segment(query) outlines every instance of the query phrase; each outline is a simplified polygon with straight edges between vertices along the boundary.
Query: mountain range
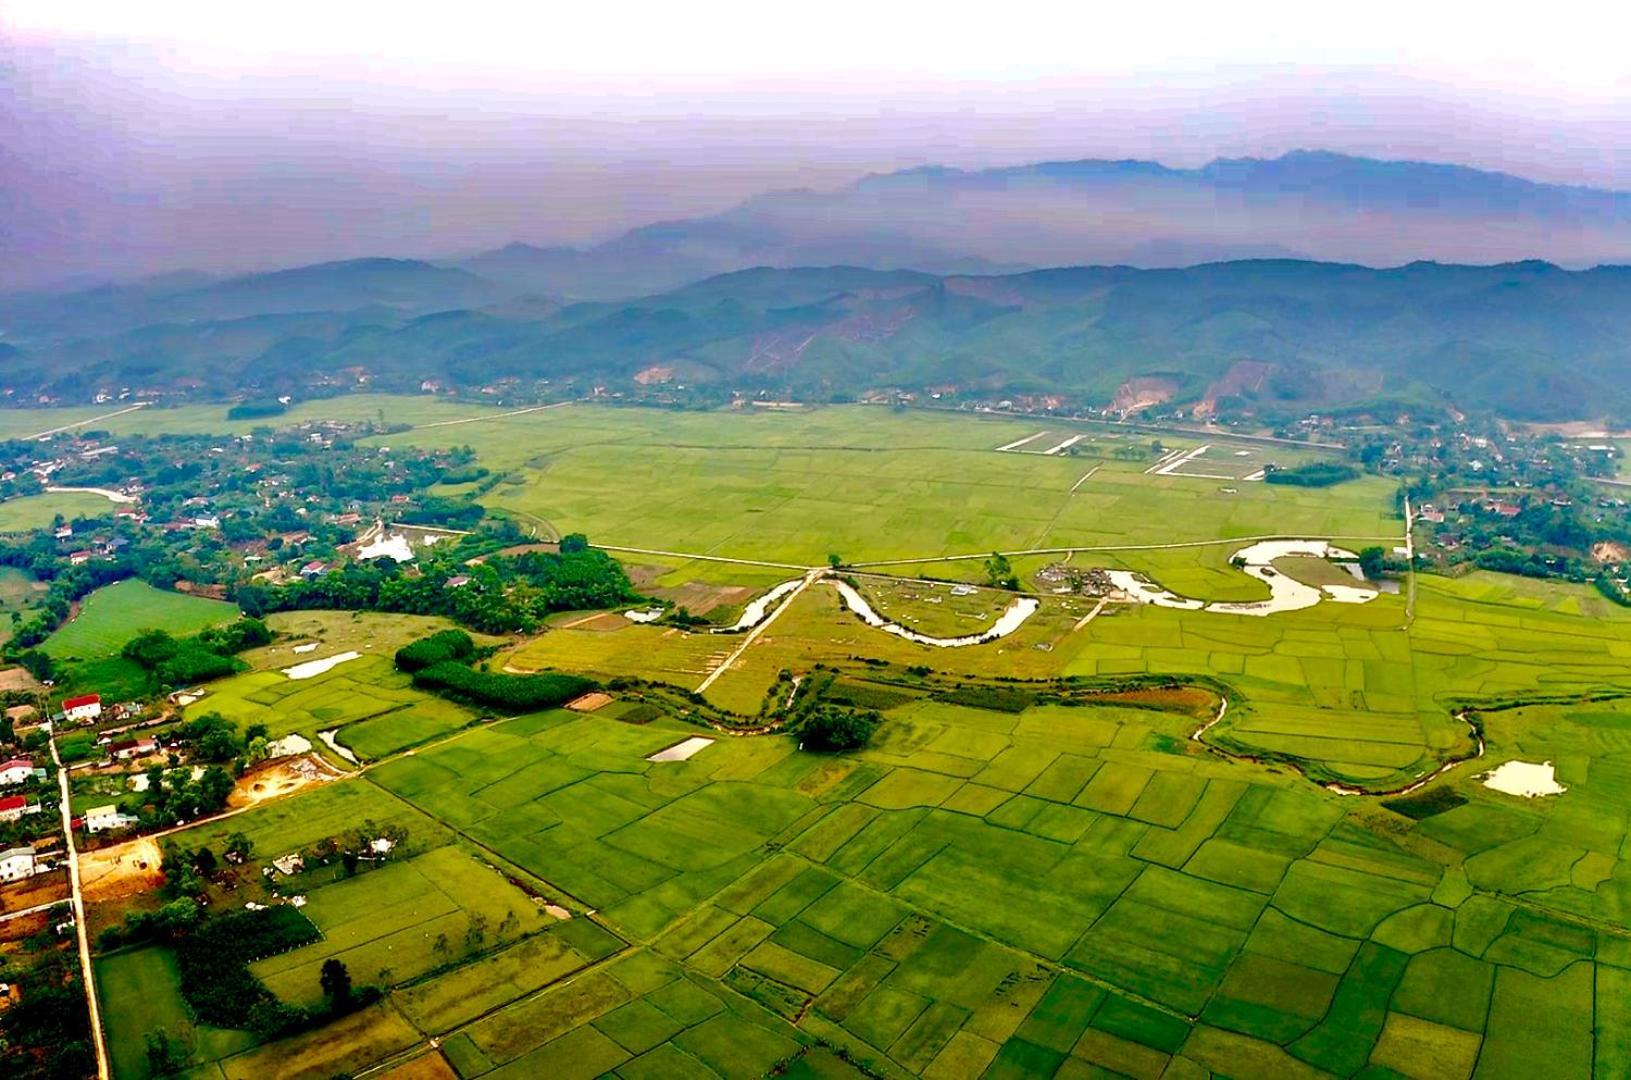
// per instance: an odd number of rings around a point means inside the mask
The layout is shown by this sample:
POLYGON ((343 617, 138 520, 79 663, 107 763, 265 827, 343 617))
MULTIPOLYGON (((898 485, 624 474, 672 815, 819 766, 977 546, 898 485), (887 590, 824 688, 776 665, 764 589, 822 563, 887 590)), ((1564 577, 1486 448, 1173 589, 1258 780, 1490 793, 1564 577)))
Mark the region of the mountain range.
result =
POLYGON ((416 391, 425 380, 469 390, 507 380, 639 388, 766 389, 825 400, 889 386, 973 397, 1055 393, 1076 404, 1128 408, 1157 402, 1289 414, 1384 401, 1489 409, 1523 419, 1631 416, 1631 267, 1570 271, 1539 260, 1485 267, 1416 263, 1392 269, 1286 259, 1233 261, 1179 269, 1085 267, 990 275, 841 267, 744 269, 631 300, 565 302, 525 294, 473 271, 409 260, 366 259, 218 281, 183 278, 49 297, 13 298, 1 305, 0 387, 15 400, 80 400, 123 390, 234 398, 359 385, 416 391))
POLYGON ((1442 164, 1387 161, 1301 150, 1275 159, 1220 159, 1198 169, 1177 169, 1146 161, 1078 160, 979 170, 927 167, 871 176, 833 192, 787 191, 763 194, 719 215, 645 226, 588 250, 512 246, 463 261, 460 266, 516 289, 582 299, 612 299, 660 291, 700 278, 743 268, 844 265, 950 274, 991 274, 1057 266, 1112 265, 1164 268, 1243 259, 1294 258, 1390 267, 1420 260, 1477 264, 1540 259, 1571 267, 1631 261, 1631 193, 1540 183, 1505 174, 1442 164))

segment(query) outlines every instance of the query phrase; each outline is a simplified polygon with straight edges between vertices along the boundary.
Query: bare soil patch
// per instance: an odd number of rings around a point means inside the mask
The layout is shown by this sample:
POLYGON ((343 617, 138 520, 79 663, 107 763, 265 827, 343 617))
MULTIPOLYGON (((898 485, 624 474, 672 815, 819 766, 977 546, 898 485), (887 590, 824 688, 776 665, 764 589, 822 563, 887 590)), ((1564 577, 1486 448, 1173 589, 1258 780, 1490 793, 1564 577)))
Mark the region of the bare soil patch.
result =
POLYGON ((228 800, 228 807, 235 809, 291 794, 305 787, 332 779, 341 774, 316 754, 308 754, 295 757, 278 759, 245 773, 238 781, 228 800))
POLYGON ((592 691, 578 697, 567 703, 566 707, 570 710, 581 712, 593 712, 609 704, 614 700, 610 695, 600 691, 592 691))
POLYGON ((458 1076, 440 1052, 436 1050, 394 1067, 379 1075, 379 1080, 458 1080, 458 1076))
POLYGON ((0 670, 0 691, 33 691, 41 689, 40 685, 25 668, 18 666, 0 670))
POLYGON ((4 886, 0 891, 0 914, 21 911, 65 898, 70 894, 69 880, 65 871, 58 870, 4 886))
POLYGON ((1619 543, 1610 541, 1604 541, 1593 545, 1591 552, 1592 558, 1599 563, 1623 563, 1631 561, 1631 548, 1619 543))
POLYGON ((163 882, 161 849, 156 839, 149 837, 141 837, 113 846, 83 853, 79 860, 81 886, 87 902, 101 902, 124 899, 155 889, 163 882))
POLYGON ((692 615, 704 615, 718 607, 746 604, 758 590, 747 586, 715 585, 692 581, 679 586, 647 590, 655 597, 672 602, 677 607, 687 608, 692 615))

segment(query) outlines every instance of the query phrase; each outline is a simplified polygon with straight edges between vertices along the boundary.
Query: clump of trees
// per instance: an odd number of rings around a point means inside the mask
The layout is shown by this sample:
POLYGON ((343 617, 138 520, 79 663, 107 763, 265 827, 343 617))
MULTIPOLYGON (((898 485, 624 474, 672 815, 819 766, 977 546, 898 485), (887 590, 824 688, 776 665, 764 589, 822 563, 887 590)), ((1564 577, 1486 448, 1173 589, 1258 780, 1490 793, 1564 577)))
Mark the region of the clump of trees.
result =
POLYGON ((862 748, 868 743, 881 721, 881 715, 875 712, 855 710, 824 703, 809 709, 799 725, 796 734, 802 748, 817 751, 848 751, 862 748))
POLYGON ((191 637, 177 638, 162 630, 144 631, 125 645, 120 654, 152 673, 160 685, 165 688, 188 685, 236 673, 246 666, 233 655, 243 650, 269 643, 272 638, 269 628, 258 619, 248 618, 225 627, 209 629, 191 637))
POLYGON ((467 662, 475 656, 476 648, 473 640, 465 631, 451 629, 429 635, 400 648, 395 655, 395 664, 402 671, 412 673, 442 662, 467 662))
POLYGON ((448 660, 414 672, 413 685, 478 705, 513 713, 530 712, 559 706, 597 687, 592 679, 563 673, 519 675, 481 671, 448 660))
POLYGON ((988 583, 994 587, 1018 592, 1020 584, 1007 557, 999 553, 994 553, 983 563, 988 583))
POLYGON ((1359 468, 1340 462, 1318 461, 1290 467, 1270 467, 1265 470, 1265 483, 1306 487, 1326 487, 1358 478, 1361 474, 1359 468))

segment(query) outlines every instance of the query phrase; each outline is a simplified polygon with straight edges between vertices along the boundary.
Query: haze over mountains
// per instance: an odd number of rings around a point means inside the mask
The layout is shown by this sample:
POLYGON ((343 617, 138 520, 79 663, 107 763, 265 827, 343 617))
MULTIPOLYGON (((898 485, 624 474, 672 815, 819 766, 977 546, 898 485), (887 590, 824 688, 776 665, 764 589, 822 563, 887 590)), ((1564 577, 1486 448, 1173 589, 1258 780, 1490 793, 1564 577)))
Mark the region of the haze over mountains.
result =
POLYGON ((870 177, 840 191, 768 193, 724 214, 639 228, 589 251, 516 245, 448 263, 370 257, 224 279, 183 273, 85 290, 0 296, 1 383, 18 401, 45 395, 82 399, 123 389, 229 396, 369 384, 412 389, 426 380, 469 389, 503 380, 754 388, 840 398, 887 386, 980 395, 1057 393, 1080 405, 1124 404, 1129 380, 1191 405, 1242 397, 1278 412, 1388 400, 1450 402, 1537 419, 1631 414, 1631 267, 1564 268, 1631 251, 1631 196, 1450 167, 1300 153, 1269 161, 1240 159, 1182 171, 1142 162, 1074 162, 968 172, 934 167, 870 177))
POLYGON ((971 171, 931 166, 869 177, 834 192, 795 191, 766 193, 722 214, 643 227, 587 251, 514 246, 470 259, 463 266, 515 287, 557 295, 603 299, 665 288, 713 274, 749 267, 846 265, 955 274, 1083 265, 1126 265, 1158 269, 1237 259, 1288 257, 1386 267, 1420 260, 1480 264, 1539 259, 1574 268, 1631 261, 1631 193, 1548 184, 1457 166, 1387 161, 1302 150, 1273 159, 1219 159, 1199 169, 1173 169, 1149 161, 1066 161, 971 171))

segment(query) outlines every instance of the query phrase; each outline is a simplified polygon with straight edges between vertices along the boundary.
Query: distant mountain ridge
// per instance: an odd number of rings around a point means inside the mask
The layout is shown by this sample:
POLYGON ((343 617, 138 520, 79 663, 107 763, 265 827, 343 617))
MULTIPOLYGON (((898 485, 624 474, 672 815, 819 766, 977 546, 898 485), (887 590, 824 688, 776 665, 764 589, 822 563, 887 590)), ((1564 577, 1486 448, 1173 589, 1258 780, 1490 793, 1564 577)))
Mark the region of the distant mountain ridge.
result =
POLYGON ((1179 169, 1148 161, 1084 159, 971 170, 932 165, 867 176, 838 191, 793 190, 764 193, 720 214, 644 226, 587 250, 506 248, 457 264, 515 288, 569 298, 612 299, 659 291, 702 277, 754 266, 848 265, 947 274, 1007 273, 1050 266, 1111 265, 1163 268, 1254 258, 1300 258, 1387 267, 1422 260, 1487 265, 1536 258, 1575 268, 1631 260, 1631 193, 1544 183, 1464 166, 1364 158, 1321 151, 1295 151, 1276 158, 1221 158, 1197 169, 1179 169))

